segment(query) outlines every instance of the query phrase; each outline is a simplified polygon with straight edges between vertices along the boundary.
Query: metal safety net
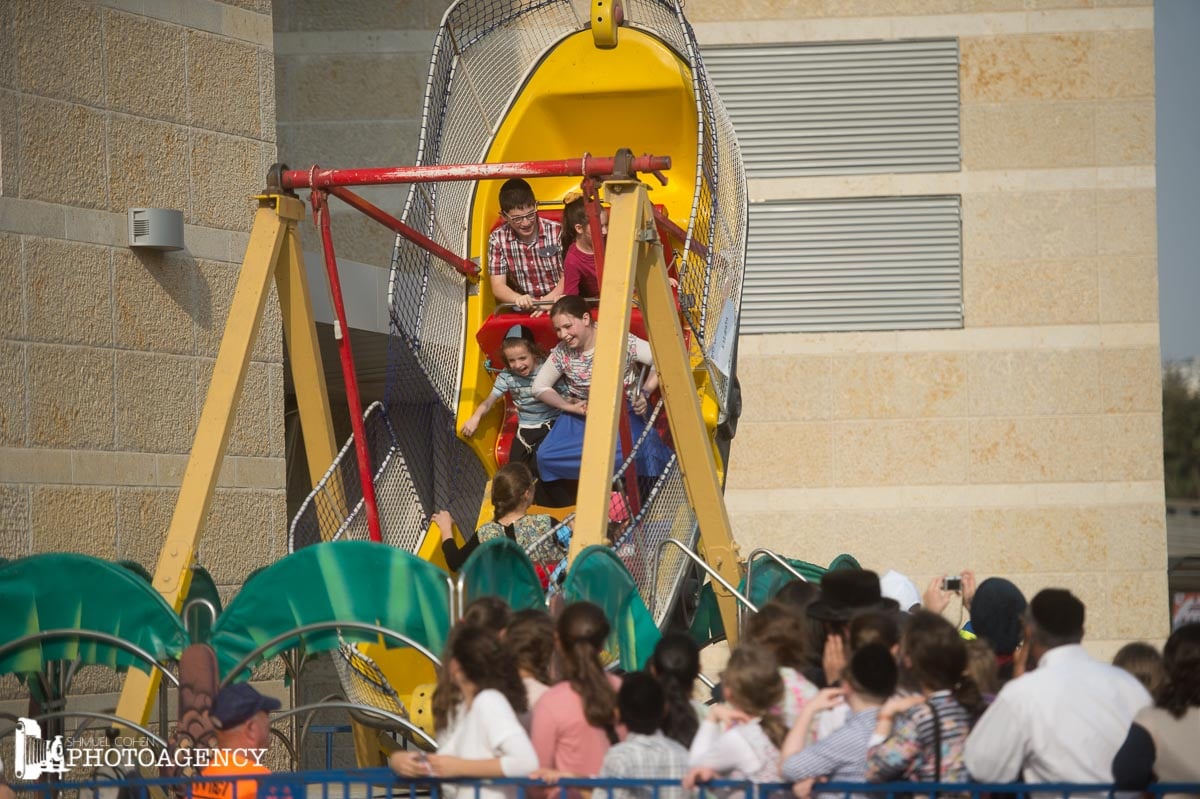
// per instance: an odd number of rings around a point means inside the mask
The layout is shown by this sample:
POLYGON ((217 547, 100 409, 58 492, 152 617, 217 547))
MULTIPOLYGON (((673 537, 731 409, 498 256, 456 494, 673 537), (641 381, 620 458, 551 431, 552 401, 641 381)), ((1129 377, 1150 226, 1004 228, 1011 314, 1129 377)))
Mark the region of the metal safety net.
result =
MULTIPOLYGON (((457 520, 475 519, 488 480, 483 467, 456 434, 455 421, 465 346, 473 346, 474 331, 465 331, 466 298, 476 288, 447 264, 398 236, 391 264, 389 377, 384 404, 366 413, 384 542, 414 550, 433 510, 448 508, 457 520)), ((680 303, 724 414, 731 381, 745 250, 747 203, 743 168, 731 122, 704 69, 695 36, 678 3, 665 0, 625 0, 625 24, 661 41, 690 66, 698 120, 693 200, 686 219, 674 219, 687 233, 679 254, 680 303)), ((447 10, 434 45, 421 125, 417 165, 477 163, 485 160, 494 135, 531 72, 560 41, 587 28, 589 21, 571 0, 463 0, 447 10)), ((646 485, 636 514, 624 533, 627 563, 645 596, 672 596, 682 577, 683 556, 664 551, 656 587, 644 566, 657 559, 658 540, 667 535, 694 547, 697 525, 686 499, 677 466, 672 462, 654 485, 646 485)), ((332 528, 337 536, 366 537, 366 528, 352 447, 348 444, 292 525, 292 546, 316 542, 332 528)), ((475 184, 466 180, 413 185, 403 210, 402 221, 454 252, 466 253, 475 184)), ((670 601, 648 601, 660 619, 670 601)))

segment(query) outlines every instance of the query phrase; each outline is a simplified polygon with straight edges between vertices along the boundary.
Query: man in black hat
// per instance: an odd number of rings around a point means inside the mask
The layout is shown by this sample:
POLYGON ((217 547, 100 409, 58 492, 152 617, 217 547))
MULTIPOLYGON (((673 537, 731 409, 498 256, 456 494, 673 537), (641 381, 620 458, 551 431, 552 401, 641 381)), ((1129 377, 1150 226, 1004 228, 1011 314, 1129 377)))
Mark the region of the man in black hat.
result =
POLYGON ((831 685, 839 679, 847 663, 847 624, 856 613, 884 607, 880 579, 874 571, 848 568, 829 571, 822 577, 819 596, 807 606, 807 614, 811 623, 819 624, 823 631, 823 668, 826 684, 831 685))
POLYGON ((1136 712, 1152 702, 1143 685, 1122 669, 1092 659, 1081 645, 1084 632, 1085 606, 1066 589, 1044 589, 1033 598, 1026 614, 1024 647, 1028 647, 1028 663, 1036 667, 1006 684, 974 729, 966 742, 965 761, 972 776, 980 782, 1008 782, 1023 778, 1026 783, 1111 783, 1113 757, 1123 742, 1136 712))
MULTIPOLYGON (((269 712, 281 708, 279 700, 265 696, 247 682, 226 686, 217 696, 209 713, 216 731, 218 747, 211 752, 210 765, 203 769, 201 777, 235 777, 271 774, 270 769, 261 763, 269 746, 270 728, 269 712)), ((257 782, 252 779, 238 779, 234 795, 234 780, 226 779, 218 782, 196 782, 193 786, 193 796, 197 799, 254 799, 257 791, 257 782)))

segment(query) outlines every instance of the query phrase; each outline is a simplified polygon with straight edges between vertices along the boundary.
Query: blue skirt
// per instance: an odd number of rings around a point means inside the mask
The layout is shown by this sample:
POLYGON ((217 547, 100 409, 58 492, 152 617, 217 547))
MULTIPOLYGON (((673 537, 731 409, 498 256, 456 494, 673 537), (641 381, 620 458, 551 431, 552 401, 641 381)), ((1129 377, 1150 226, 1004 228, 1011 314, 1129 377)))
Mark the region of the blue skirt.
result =
MULTIPOLYGON (((564 479, 577 480, 579 475, 585 425, 585 419, 575 414, 563 412, 558 417, 550 431, 537 450, 537 461, 540 479, 547 481, 564 479)), ((671 450, 663 443, 656 430, 652 429, 635 456, 635 465, 639 477, 652 477, 660 475, 672 456, 671 450)), ((636 441, 645 429, 647 422, 633 411, 626 402, 626 411, 629 417, 632 440, 636 441)), ((624 461, 621 444, 618 439, 613 471, 624 461)))

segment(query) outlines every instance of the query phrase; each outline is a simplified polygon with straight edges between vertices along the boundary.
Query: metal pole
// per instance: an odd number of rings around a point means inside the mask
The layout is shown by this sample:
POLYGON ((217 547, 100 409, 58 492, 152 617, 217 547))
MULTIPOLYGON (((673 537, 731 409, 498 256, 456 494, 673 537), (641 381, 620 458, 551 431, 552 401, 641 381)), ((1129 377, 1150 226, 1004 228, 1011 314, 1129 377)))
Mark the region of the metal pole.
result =
MULTIPOLYGON (((286 170, 282 172, 281 181, 283 188, 293 190, 303 188, 325 189, 329 187, 419 183, 447 181, 566 176, 608 176, 620 170, 641 173, 658 173, 671 167, 670 156, 593 157, 585 155, 579 159, 513 162, 490 164, 437 165, 350 169, 322 169, 317 167, 307 170, 286 170)), ((659 173, 659 180, 666 181, 659 173)))
POLYGON ((349 328, 345 313, 332 238, 328 199, 324 191, 313 190, 310 200, 318 217, 323 246, 324 258, 330 289, 331 300, 335 316, 334 335, 338 345, 350 413, 360 479, 367 516, 369 537, 371 541, 381 542, 382 538, 373 480, 373 474, 363 420, 363 414, 349 337, 349 328))
POLYGON ((358 195, 345 188, 334 186, 327 191, 352 207, 380 223, 444 261, 467 277, 479 277, 479 267, 471 260, 460 257, 418 231, 407 225, 358 195))

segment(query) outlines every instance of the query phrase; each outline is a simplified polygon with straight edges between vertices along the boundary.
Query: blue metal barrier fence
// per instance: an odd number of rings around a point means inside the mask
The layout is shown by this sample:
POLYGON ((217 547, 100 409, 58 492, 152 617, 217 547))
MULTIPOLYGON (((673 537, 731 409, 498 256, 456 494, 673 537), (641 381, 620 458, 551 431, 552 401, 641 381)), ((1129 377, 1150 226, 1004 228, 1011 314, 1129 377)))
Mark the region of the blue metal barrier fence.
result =
MULTIPOLYGON (((153 778, 97 779, 75 782, 12 783, 19 796, 47 797, 74 796, 80 799, 161 799, 165 797, 244 799, 276 797, 324 799, 385 799, 389 797, 443 799, 532 799, 531 793, 542 799, 564 799, 581 796, 578 789, 593 790, 592 799, 701 799, 711 796, 723 799, 776 799, 792 796, 790 783, 758 783, 730 780, 712 781, 690 792, 682 788, 679 779, 565 779, 548 788, 544 783, 527 779, 471 779, 449 780, 404 778, 382 768, 372 769, 296 772, 262 775, 246 774, 197 780, 178 778, 153 778)), ((1110 784, 864 783, 828 783, 818 784, 813 795, 828 799, 897 799, 901 797, 954 797, 988 799, 993 793, 1016 797, 1112 799, 1122 793, 1110 784)), ((1153 797, 1176 794, 1200 796, 1200 783, 1174 784, 1159 783, 1149 786, 1139 793, 1153 797)))

